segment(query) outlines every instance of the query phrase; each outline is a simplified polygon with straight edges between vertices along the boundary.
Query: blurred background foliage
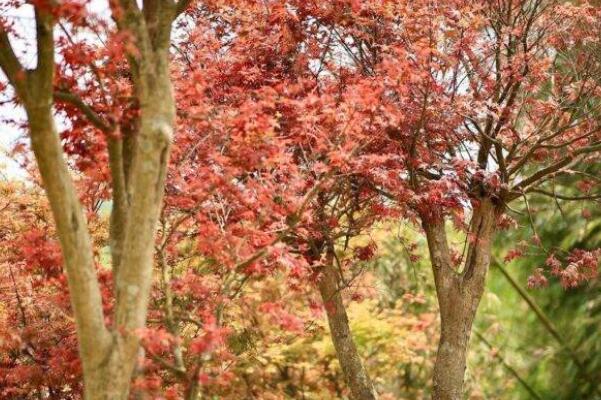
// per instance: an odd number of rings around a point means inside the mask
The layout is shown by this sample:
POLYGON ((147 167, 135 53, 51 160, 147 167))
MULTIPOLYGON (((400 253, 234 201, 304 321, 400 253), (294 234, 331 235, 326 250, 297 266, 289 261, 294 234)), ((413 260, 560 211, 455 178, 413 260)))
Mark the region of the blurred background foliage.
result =
MULTIPOLYGON (((601 247, 601 210, 596 202, 572 202, 535 195, 519 208, 510 211, 519 228, 501 232, 496 238, 494 259, 472 337, 466 383, 466 399, 530 399, 587 400, 601 398, 598 392, 601 379, 601 286, 598 279, 575 289, 564 289, 555 277, 548 277, 548 287, 528 289, 528 279, 536 268, 545 268, 546 255, 576 248, 592 249, 601 247), (507 256, 518 251, 522 255, 510 261, 507 256), (519 243, 517 248, 507 247, 512 243, 519 243)), ((231 329, 227 345, 232 357, 217 355, 202 360, 203 370, 220 378, 203 383, 203 399, 234 399, 257 398, 268 400, 299 399, 347 399, 348 395, 319 302, 311 291, 286 289, 285 277, 276 275, 259 281, 249 281, 244 288, 244 295, 225 303, 223 318, 231 329), (261 307, 270 303, 286 304, 286 309, 274 314, 261 307)), ((425 244, 421 235, 413 225, 383 225, 369 238, 358 239, 377 243, 378 253, 367 265, 357 266, 362 271, 345 292, 350 322, 358 347, 383 400, 429 398, 430 381, 439 333, 438 309, 425 244)), ((548 189, 569 197, 583 194, 581 190, 568 191, 566 182, 559 180, 548 189)), ((193 258, 176 268, 175 275, 184 274, 191 264, 200 264, 193 258)), ((183 331, 184 340, 195 335, 195 327, 191 325, 183 331)), ((0 193, 8 199, 14 189, 0 185, 0 193)), ((458 234, 450 237, 458 249, 462 247, 462 236, 458 234)), ((100 244, 105 240, 106 232, 99 228, 95 235, 100 244)), ((38 201, 33 192, 30 197, 19 197, 36 205, 38 201)), ((0 303, 0 316, 9 311, 0 303)), ((591 167, 591 177, 598 173, 591 167)))
MULTIPOLYGON (((466 399, 554 399, 587 400, 597 398, 601 376, 601 299, 598 279, 576 289, 565 289, 551 276, 547 287, 528 289, 528 278, 536 268, 543 268, 548 253, 580 248, 592 249, 601 246, 601 212, 595 202, 584 204, 533 196, 529 199, 530 217, 525 205, 511 212, 520 228, 499 233, 495 245, 495 258, 488 279, 488 289, 481 304, 471 345, 466 384, 466 399), (511 261, 504 258, 513 250, 507 243, 518 243, 521 256, 511 261)), ((436 351, 439 325, 433 282, 424 243, 413 227, 403 226, 384 226, 372 238, 378 245, 378 256, 365 268, 366 272, 347 291, 349 316, 356 341, 383 399, 429 399, 430 376, 436 351)), ((266 399, 315 399, 346 398, 342 377, 324 319, 313 317, 310 325, 299 336, 286 330, 276 331, 272 323, 253 323, 251 331, 243 329, 243 334, 253 338, 243 362, 238 363, 233 384, 228 387, 245 387, 246 393, 266 399)), ((300 296, 290 311, 302 314, 307 302, 300 296)), ((277 287, 263 282, 258 286, 277 287)), ((455 242, 460 245, 461 237, 457 235, 455 242)), ((256 314, 255 322, 265 317, 256 314)))

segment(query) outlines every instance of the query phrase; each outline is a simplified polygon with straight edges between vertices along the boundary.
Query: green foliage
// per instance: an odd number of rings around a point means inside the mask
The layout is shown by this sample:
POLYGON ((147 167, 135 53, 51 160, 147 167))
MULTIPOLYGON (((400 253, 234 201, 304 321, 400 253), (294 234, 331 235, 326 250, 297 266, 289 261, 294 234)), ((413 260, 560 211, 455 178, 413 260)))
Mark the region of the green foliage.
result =
MULTIPOLYGON (((477 323, 478 329, 485 331, 489 337, 528 383, 544 399, 588 400, 600 395, 594 393, 594 384, 601 382, 601 338, 599 334, 601 323, 601 299, 599 295, 600 285, 598 279, 575 289, 563 289, 556 279, 549 278, 549 287, 526 291, 540 307, 560 335, 563 345, 541 322, 498 269, 493 266, 488 282, 489 293, 500 299, 495 307, 488 301, 481 307, 477 323)), ((509 249, 507 243, 521 243, 526 250, 524 256, 506 265, 508 271, 525 289, 528 276, 537 268, 543 267, 548 252, 566 252, 576 248, 593 249, 601 246, 601 213, 596 203, 576 203, 559 200, 553 201, 541 196, 532 196, 529 202, 531 218, 524 207, 519 210, 522 214, 517 216, 518 224, 525 228, 514 232, 499 234, 495 247, 500 259, 509 249), (535 245, 531 239, 535 234, 540 238, 541 246, 535 245)), ((550 191, 572 196, 583 195, 578 190, 566 190, 568 178, 553 184, 550 191)), ((510 398, 527 399, 533 398, 523 386, 518 385, 510 398)))

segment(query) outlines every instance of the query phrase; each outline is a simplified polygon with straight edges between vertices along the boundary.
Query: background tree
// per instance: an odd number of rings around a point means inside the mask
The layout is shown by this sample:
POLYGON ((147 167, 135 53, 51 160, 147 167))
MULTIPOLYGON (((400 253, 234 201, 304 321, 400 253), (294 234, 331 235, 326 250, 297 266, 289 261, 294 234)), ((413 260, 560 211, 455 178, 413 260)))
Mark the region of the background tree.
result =
MULTIPOLYGON (((448 99, 470 105, 469 109, 461 109, 452 134, 443 136, 438 160, 426 167, 427 175, 413 166, 409 171, 410 182, 416 190, 437 188, 416 204, 428 241, 441 312, 441 338, 434 374, 434 398, 453 399, 461 397, 467 346, 474 317, 484 289, 493 238, 507 204, 518 199, 526 200, 530 193, 554 191, 545 189, 559 176, 566 173, 586 175, 586 160, 593 160, 600 148, 597 114, 597 62, 591 53, 582 52, 576 66, 564 56, 570 45, 595 41, 586 35, 593 30, 595 9, 564 6, 556 2, 522 1, 485 4, 473 10, 470 28, 475 29, 467 33, 458 13, 457 32, 449 36, 461 37, 459 51, 451 56, 458 63, 448 71, 443 57, 438 56, 439 43, 435 36, 433 49, 428 56, 435 67, 432 73, 431 91, 424 91, 425 110, 436 115, 428 106, 438 104, 431 93, 446 93, 448 99), (446 236, 445 217, 453 208, 463 210, 463 204, 471 204, 464 248, 455 256, 446 236), (440 80, 436 76, 452 78, 440 80)), ((596 275, 596 259, 593 253, 579 252, 570 255, 568 269, 554 271, 559 275, 572 274, 575 283, 596 275)), ((430 139, 417 132, 437 132, 429 114, 423 113, 423 122, 415 132, 415 166, 436 153, 436 138, 430 139)))

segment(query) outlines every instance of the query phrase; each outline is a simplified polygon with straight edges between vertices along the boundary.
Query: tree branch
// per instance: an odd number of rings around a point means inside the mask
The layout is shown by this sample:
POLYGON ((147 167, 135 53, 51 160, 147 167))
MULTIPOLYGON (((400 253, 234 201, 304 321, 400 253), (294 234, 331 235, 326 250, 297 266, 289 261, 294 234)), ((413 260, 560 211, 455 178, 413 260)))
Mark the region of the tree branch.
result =
POLYGON ((105 133, 109 133, 115 129, 113 125, 110 124, 103 118, 98 114, 87 104, 77 95, 69 92, 62 91, 58 91, 53 94, 55 100, 58 100, 63 102, 68 103, 74 106, 82 112, 85 116, 95 127, 99 129, 105 133))
POLYGON ((560 346, 575 363, 582 377, 586 379, 591 385, 593 389, 597 394, 601 394, 599 390, 599 384, 589 374, 584 363, 580 358, 575 350, 562 336, 553 323, 535 301, 507 270, 497 258, 493 258, 491 263, 496 266, 522 299, 526 302, 529 307, 535 314, 544 327, 560 346))
MULTIPOLYGON (((432 223, 424 221, 422 224, 426 234, 431 264, 434 275, 436 288, 439 295, 439 299, 445 299, 453 283, 458 279, 460 279, 460 275, 457 271, 453 269, 447 235, 443 221, 436 223, 432 223)), ((447 305, 440 304, 443 307, 447 305)))
POLYGON ((1 23, 0 26, 0 67, 7 77, 11 85, 14 87, 22 101, 27 101, 27 89, 26 82, 27 74, 21 63, 19 61, 10 43, 8 34, 1 23))
POLYGON ((524 179, 518 183, 512 188, 511 192, 514 192, 509 199, 512 200, 520 196, 520 193, 526 188, 537 182, 546 176, 554 173, 567 166, 573 162, 577 161, 577 157, 583 155, 601 151, 601 143, 596 143, 589 146, 574 150, 571 154, 551 165, 538 171, 529 177, 524 179))
POLYGON ((123 161, 123 139, 108 136, 108 150, 112 184, 112 190, 113 204, 110 217, 110 243, 114 280, 118 279, 119 268, 121 261, 125 229, 127 222, 127 212, 129 204, 127 193, 125 171, 123 161))
POLYGON ((43 101, 52 102, 52 89, 54 73, 54 53, 55 49, 54 42, 54 19, 53 15, 40 7, 35 7, 36 33, 37 55, 37 65, 34 71, 35 82, 38 99, 38 101, 43 101), (38 98, 42 94, 43 98, 38 98))
POLYGON ((526 193, 535 193, 561 200, 570 201, 579 201, 594 200, 601 199, 601 194, 588 195, 578 196, 571 196, 559 194, 552 192, 547 191, 540 189, 534 189, 534 188, 527 191, 526 193))

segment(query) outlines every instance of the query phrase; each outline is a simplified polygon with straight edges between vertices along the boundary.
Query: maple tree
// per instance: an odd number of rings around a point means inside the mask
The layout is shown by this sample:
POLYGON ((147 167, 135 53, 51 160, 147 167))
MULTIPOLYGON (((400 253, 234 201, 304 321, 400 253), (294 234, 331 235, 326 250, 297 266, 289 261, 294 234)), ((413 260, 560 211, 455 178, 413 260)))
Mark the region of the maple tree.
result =
MULTIPOLYGON (((228 17, 220 34, 229 38, 224 55, 234 58, 237 43, 244 45, 246 58, 228 60, 242 73, 236 93, 244 99, 244 93, 279 117, 266 128, 295 139, 286 146, 303 151, 300 172, 310 171, 309 180, 320 176, 328 178, 327 190, 319 188, 308 210, 319 224, 300 225, 310 233, 287 244, 310 246, 310 264, 326 255, 325 275, 317 279, 325 302, 343 285, 345 278, 327 267, 335 262, 334 238, 348 238, 362 231, 349 223, 358 212, 367 228, 376 219, 387 217, 387 204, 371 197, 376 193, 393 199, 405 208, 405 215, 419 217, 427 234, 441 302, 443 334, 440 346, 454 354, 448 357, 441 350, 435 373, 435 396, 455 398, 461 392, 469 332, 484 286, 493 231, 507 203, 530 193, 549 194, 536 186, 556 177, 597 150, 595 60, 589 54, 576 73, 566 69, 566 39, 592 45, 583 26, 591 26, 594 8, 563 7, 559 3, 527 2, 494 6, 469 2, 419 7, 401 3, 390 6, 348 4, 342 13, 333 13, 338 4, 316 6, 287 3, 288 10, 274 5, 268 30, 287 50, 284 60, 268 52, 274 48, 258 46, 258 55, 245 49, 252 43, 270 43, 251 6, 228 17), (466 263, 457 278, 455 266, 462 258, 450 251, 442 228, 446 214, 453 216, 468 237, 466 263), (301 129, 312 133, 311 141, 304 145, 301 134, 293 134, 297 120, 289 108, 296 107, 309 116, 317 103, 319 115, 301 129), (296 90, 298 78, 316 82, 308 105, 296 90), (549 164, 529 177, 524 177, 532 164, 549 164), (532 129, 542 121, 550 124, 549 131, 532 129), (470 210, 471 223, 462 223, 465 210, 470 210), (567 87, 579 96, 565 99, 567 87), (576 153, 562 158, 564 149, 569 147, 576 153), (291 91, 296 98, 296 103, 285 102, 291 91), (349 192, 359 194, 347 204, 349 192), (321 60, 311 68, 306 60, 321 60), (558 87, 546 88, 552 78, 558 87), (317 30, 317 39, 306 34, 317 30), (342 233, 335 232, 343 219, 342 233), (328 115, 334 106, 337 117, 328 115), (328 153, 320 154, 320 144, 328 153), (278 86, 272 85, 276 73, 278 86)), ((351 370, 346 380, 357 398, 371 398, 369 384, 361 384, 362 368, 351 341, 338 355, 342 364, 351 370)), ((554 264, 553 274, 572 277, 572 284, 595 275, 596 259, 593 253, 577 252, 567 258, 570 266, 564 271, 554 264)), ((343 337, 350 337, 342 304, 339 300, 330 322, 340 315, 343 337)), ((223 76, 210 81, 222 86, 223 76)), ((196 91, 194 101, 204 96, 196 91)), ((295 169, 300 161, 292 160, 295 169)))
MULTIPOLYGON (((0 21, 0 65, 26 114, 31 145, 50 204, 62 250, 75 322, 85 383, 85 397, 90 399, 127 398, 139 348, 136 330, 144 326, 152 276, 153 238, 163 194, 164 179, 174 122, 174 107, 169 70, 169 48, 172 22, 189 2, 146 1, 141 10, 134 0, 110 4, 115 27, 89 16, 84 1, 55 2, 43 0, 32 2, 35 18, 35 50, 37 61, 35 67, 28 68, 22 64, 12 46, 10 36, 20 35, 13 21, 3 17, 0 21), (80 110, 106 135, 112 183, 111 245, 115 293, 114 311, 108 326, 103 309, 95 259, 85 214, 73 183, 53 113, 55 100, 68 103, 80 110), (110 80, 119 67, 127 76, 131 118, 107 119, 106 115, 95 113, 80 97, 81 92, 89 96, 106 95, 107 114, 111 114, 110 89, 124 90, 117 85, 104 89, 103 80, 110 80), (77 35, 104 28, 109 44, 104 51, 97 52, 82 40, 77 42, 77 35), (128 58, 120 64, 106 58, 117 50, 128 58), (79 79, 78 72, 99 76, 95 84, 84 78, 79 79), (63 53, 62 63, 56 68, 56 52, 63 53), (59 40, 55 31, 58 25, 64 29, 63 37, 59 40), (109 64, 105 72, 102 64, 109 64)), ((93 150, 80 141, 80 145, 71 150, 75 154, 93 150)), ((2 6, 10 10, 23 6, 22 2, 12 1, 2 6)), ((82 133, 76 123, 71 134, 82 133)), ((103 147, 96 144, 96 151, 103 147)))
MULTIPOLYGON (((206 170, 207 178, 199 180, 205 184, 210 182, 215 189, 201 191, 208 213, 218 204, 217 216, 202 216, 203 230, 215 225, 211 233, 199 232, 202 252, 223 267, 235 267, 234 273, 257 277, 284 263, 295 283, 318 281, 330 320, 334 339, 349 388, 359 399, 375 395, 353 343, 338 286, 343 282, 336 274, 334 240, 357 235, 374 221, 375 212, 357 219, 356 213, 376 206, 378 198, 368 196, 366 181, 357 170, 370 171, 368 161, 377 147, 373 146, 367 151, 359 149, 367 132, 365 128, 345 129, 353 123, 353 108, 342 113, 342 100, 338 93, 343 87, 339 81, 325 82, 317 78, 306 62, 309 57, 322 58, 331 50, 329 46, 319 46, 302 32, 312 29, 311 14, 295 19, 281 4, 274 4, 273 13, 266 13, 261 4, 245 5, 229 16, 231 8, 220 9, 216 6, 206 11, 207 17, 224 24, 207 32, 203 23, 197 23, 203 38, 216 46, 197 50, 183 48, 182 107, 182 119, 193 119, 186 124, 180 148, 188 160, 177 161, 177 174, 198 174, 198 154, 214 168, 206 170), (344 144, 349 152, 357 156, 356 160, 346 159, 328 145, 328 141, 344 144), (251 255, 266 252, 259 248, 268 244, 277 248, 277 258, 256 259, 251 255), (220 236, 218 228, 227 232, 224 246, 214 240, 220 236), (302 44, 314 48, 313 53, 295 51, 302 44), (282 44, 270 43, 274 39, 283 43, 290 51, 275 53, 282 44), (237 251, 232 261, 232 240, 236 241, 237 251), (221 149, 219 155, 210 155, 216 145, 221 149), (226 60, 212 61, 218 53, 226 60), (254 243, 250 251, 240 245, 254 243), (249 145, 254 151, 252 158, 247 155, 249 145), (212 182, 216 168, 219 182, 212 182), (191 76, 197 85, 188 86, 191 76), (205 142, 198 146, 199 134, 205 142), (188 171, 183 161, 191 162, 188 171), (203 66, 201 76, 198 70, 197 65, 203 66), (244 256, 254 262, 246 264, 244 256), (326 271, 325 278, 320 275, 322 269, 326 271), (254 43, 264 44, 254 49, 254 43), (202 242, 212 240, 211 246, 202 242)), ((179 204, 193 192, 184 190, 185 179, 176 179, 178 196, 173 197, 179 204)), ((354 251, 357 259, 366 259, 374 252, 368 247, 354 251)), ((195 208, 198 200, 187 202, 195 208)))
MULTIPOLYGON (((247 287, 273 281, 290 291, 307 297, 308 310, 323 307, 346 384, 354 400, 378 398, 354 340, 346 310, 346 294, 378 251, 370 235, 376 223, 403 219, 423 228, 430 252, 441 315, 441 335, 433 379, 434 399, 460 399, 472 324, 483 292, 495 232, 510 225, 510 203, 521 200, 530 214, 528 199, 532 195, 578 201, 594 200, 596 183, 586 169, 601 149, 598 119, 597 7, 568 5, 552 0, 487 1, 311 2, 289 1, 202 1, 188 7, 188 1, 148 0, 139 5, 134 1, 111 2, 111 18, 90 12, 83 2, 35 2, 37 67, 28 70, 10 45, 22 35, 10 18, 0 19, 0 65, 26 114, 31 145, 56 223, 28 236, 15 227, 9 229, 14 239, 39 243, 46 253, 27 245, 10 257, 28 267, 41 266, 49 294, 60 297, 43 304, 74 315, 87 398, 127 398, 133 376, 133 392, 196 400, 210 384, 223 385, 233 378, 226 367, 239 361, 233 343, 240 338, 240 309, 260 310, 261 317, 290 332, 303 332, 307 316, 294 315, 286 301, 269 292, 258 300, 247 287), (554 183, 567 174, 579 178, 580 196, 557 194, 554 183), (447 238, 448 220, 466 237, 462 247, 454 248, 447 238), (73 310, 65 302, 61 263, 65 268, 73 310), (58 235, 63 257, 49 237, 58 235), (101 207, 110 200, 108 222, 101 207), (101 255, 102 247, 110 248, 110 258, 101 255)), ((542 285, 551 273, 570 288, 596 276, 597 252, 577 250, 569 254, 544 247, 534 231, 533 243, 548 252, 548 269, 535 270, 529 284, 542 285)), ((44 355, 51 366, 59 356, 71 360, 70 381, 41 383, 55 391, 66 384, 76 397, 81 389, 73 351, 44 355)), ((43 380, 38 370, 22 368, 29 350, 19 350, 11 361, 10 374, 31 374, 43 380)), ((69 329, 67 320, 56 324, 56 336, 69 329)), ((36 219, 22 210, 14 210, 24 220, 36 219)), ((15 10, 23 4, 14 0, 4 7, 15 10)), ((33 273, 26 268, 18 273, 21 280, 33 273)), ((522 243, 510 255, 520 256, 522 243)), ((13 293, 25 290, 13 282, 13 293)))
MULTIPOLYGON (((434 375, 434 398, 460 398, 465 364, 456 360, 464 359, 472 323, 482 294, 490 256, 493 235, 502 225, 503 213, 508 203, 522 198, 528 204, 527 197, 534 193, 559 197, 552 187, 554 180, 564 174, 586 174, 588 161, 598 158, 599 147, 597 62, 593 52, 579 54, 577 66, 573 64, 567 53, 572 46, 592 46, 596 38, 589 36, 596 19, 595 9, 564 6, 557 2, 524 2, 484 5, 487 24, 483 28, 492 36, 491 43, 484 42, 481 47, 471 48, 464 61, 473 111, 467 114, 459 131, 465 134, 460 145, 478 149, 468 168, 458 187, 454 182, 450 187, 460 188, 472 206, 472 215, 468 228, 463 268, 456 268, 457 260, 449 248, 445 234, 443 213, 434 216, 430 210, 420 212, 428 240, 441 309, 441 340, 434 375)), ((573 284, 596 275, 597 258, 593 252, 576 251, 567 257, 568 268, 562 269, 558 261, 553 262, 552 273, 564 277, 569 274, 573 284)), ((436 184, 445 180, 445 163, 437 168, 436 184)), ((418 179, 418 185, 432 184, 433 180, 418 179)), ((585 200, 595 198, 589 194, 572 200, 585 200)), ((449 175, 446 185, 455 179, 449 175)), ((534 231, 534 242, 538 240, 534 231)))
MULTIPOLYGON (((427 237, 441 311, 441 338, 434 373, 434 398, 453 399, 461 397, 466 354, 471 328, 484 288, 494 233, 504 226, 506 208, 509 203, 536 194, 575 200, 590 200, 596 197, 586 173, 588 162, 598 157, 599 146, 597 61, 595 57, 597 8, 564 5, 559 2, 521 1, 476 4, 460 3, 430 5, 417 26, 417 36, 427 42, 415 54, 410 53, 408 59, 418 61, 412 69, 396 63, 384 65, 383 77, 396 77, 405 71, 418 72, 409 100, 419 106, 415 121, 396 128, 396 134, 408 140, 407 185, 415 193, 407 202, 416 212, 427 237), (563 174, 581 176, 588 194, 571 198, 546 188, 563 174), (448 242, 445 225, 447 217, 453 218, 457 228, 467 233, 463 253, 453 249, 448 242), (570 53, 574 47, 580 50, 575 64, 570 53), (464 222, 465 210, 469 210, 469 223, 464 222)), ((553 255, 548 262, 553 274, 561 276, 568 286, 596 276, 597 256, 593 252, 576 251, 566 257, 568 265, 564 270, 553 255)), ((402 97, 397 103, 399 109, 407 108, 408 100, 402 97)), ((403 56, 408 51, 400 45, 403 56)), ((391 199, 399 198, 393 193, 389 193, 391 199)))

